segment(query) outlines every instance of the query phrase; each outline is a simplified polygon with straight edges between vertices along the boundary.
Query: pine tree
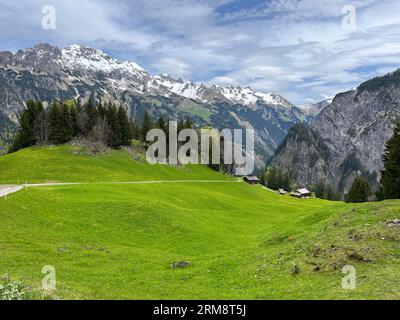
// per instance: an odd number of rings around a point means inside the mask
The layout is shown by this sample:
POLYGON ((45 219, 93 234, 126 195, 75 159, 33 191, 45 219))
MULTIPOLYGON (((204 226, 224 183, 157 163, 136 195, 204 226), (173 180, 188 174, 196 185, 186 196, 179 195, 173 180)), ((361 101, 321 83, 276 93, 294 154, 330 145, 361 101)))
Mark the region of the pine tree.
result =
POLYGON ((60 139, 59 144, 62 144, 70 141, 73 136, 74 125, 73 120, 71 116, 71 107, 66 101, 65 103, 61 103, 60 108, 60 117, 59 121, 61 126, 61 135, 60 139))
POLYGON ((87 132, 90 132, 96 123, 97 121, 98 115, 97 108, 96 108, 94 100, 93 95, 91 95, 85 107, 87 116, 87 125, 86 123, 87 128, 87 132))
POLYGON ((51 143, 58 144, 62 139, 62 134, 60 118, 61 118, 61 111, 57 102, 53 100, 53 104, 50 108, 48 115, 49 137, 49 142, 51 143))
POLYGON ((381 174, 381 179, 380 183, 381 187, 377 197, 381 200, 386 199, 400 199, 400 122, 395 127, 393 136, 386 144, 386 148, 383 156, 384 168, 381 174))
POLYGON ((37 115, 35 121, 34 129, 35 133, 35 140, 36 140, 35 144, 43 144, 47 143, 48 139, 48 133, 47 116, 43 105, 42 102, 38 102, 37 105, 37 115))
POLYGON ((41 111, 41 107, 37 105, 35 101, 29 99, 26 103, 26 109, 22 113, 19 120, 19 130, 17 134, 14 142, 10 149, 10 152, 15 152, 19 150, 36 144, 37 140, 37 135, 35 131, 36 122, 38 118, 41 111))
POLYGON ((97 114, 98 118, 102 119, 106 117, 107 109, 103 106, 104 105, 100 102, 97 108, 97 114))
POLYGON ((148 111, 145 111, 144 116, 144 118, 141 133, 141 137, 142 141, 146 141, 146 137, 148 132, 155 127, 152 119, 148 111))
POLYGON ((107 123, 109 127, 110 131, 109 137, 109 141, 108 143, 109 147, 115 148, 121 145, 119 127, 118 119, 118 115, 116 107, 113 105, 109 104, 107 108, 106 117, 107 123))
POLYGON ((70 141, 73 136, 73 131, 74 125, 72 117, 71 119, 70 106, 66 103, 60 103, 54 102, 49 112, 48 117, 49 137, 49 141, 54 144, 62 144, 70 141))
POLYGON ((183 124, 183 127, 186 129, 192 129, 194 126, 194 124, 191 118, 189 117, 188 116, 183 124))
POLYGON ((132 137, 132 133, 131 133, 129 120, 125 109, 123 107, 119 107, 117 115, 118 119, 119 135, 119 141, 120 145, 127 146, 131 145, 132 137))
POLYGON ((277 190, 278 188, 278 178, 276 170, 272 168, 272 169, 269 170, 266 176, 266 181, 267 187, 273 190, 277 190))
POLYGON ((168 125, 164 119, 165 118, 161 115, 157 120, 156 124, 156 128, 159 129, 163 130, 166 134, 168 130, 168 125))
POLYGON ((347 201, 353 203, 358 203, 367 202, 369 197, 371 194, 371 190, 367 180, 365 178, 361 177, 356 177, 348 194, 347 201))

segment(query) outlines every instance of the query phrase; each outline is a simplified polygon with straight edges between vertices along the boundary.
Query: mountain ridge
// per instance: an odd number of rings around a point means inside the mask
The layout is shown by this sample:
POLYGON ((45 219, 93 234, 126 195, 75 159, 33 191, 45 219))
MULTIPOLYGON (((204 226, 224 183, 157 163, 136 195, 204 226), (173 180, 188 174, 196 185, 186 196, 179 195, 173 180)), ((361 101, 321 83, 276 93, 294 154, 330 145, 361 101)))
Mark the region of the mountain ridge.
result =
POLYGON ((327 106, 318 114, 310 125, 301 125, 302 129, 297 132, 294 127, 270 160, 270 165, 286 172, 290 171, 291 176, 299 183, 305 185, 314 185, 321 181, 336 187, 340 191, 348 191, 355 176, 361 175, 367 178, 374 189, 378 188, 380 173, 383 167, 382 156, 386 142, 392 136, 395 123, 400 120, 400 69, 381 77, 377 77, 363 83, 355 89, 337 94, 333 99, 331 104, 327 106), (307 132, 308 136, 314 138, 300 141, 300 131, 307 132), (290 163, 290 170, 286 169, 290 163))
MULTIPOLYGON (((136 63, 117 60, 99 50, 84 46, 74 45, 61 49, 49 44, 39 44, 31 48, 20 50, 14 54, 7 52, 0 52, 0 114, 16 123, 20 112, 24 109, 24 102, 30 98, 43 101, 48 105, 53 99, 62 100, 93 97, 97 100, 116 103, 125 107, 132 118, 141 118, 146 110, 154 117, 163 116, 174 119, 190 116, 198 126, 211 125, 217 128, 229 128, 233 129, 248 128, 255 129, 255 136, 257 154, 256 161, 258 168, 262 167, 286 135, 290 127, 297 123, 309 120, 308 116, 300 109, 278 94, 257 92, 249 88, 210 86, 173 78, 167 75, 151 75, 136 63)), ((2 134, 0 129, 0 139, 2 134)))

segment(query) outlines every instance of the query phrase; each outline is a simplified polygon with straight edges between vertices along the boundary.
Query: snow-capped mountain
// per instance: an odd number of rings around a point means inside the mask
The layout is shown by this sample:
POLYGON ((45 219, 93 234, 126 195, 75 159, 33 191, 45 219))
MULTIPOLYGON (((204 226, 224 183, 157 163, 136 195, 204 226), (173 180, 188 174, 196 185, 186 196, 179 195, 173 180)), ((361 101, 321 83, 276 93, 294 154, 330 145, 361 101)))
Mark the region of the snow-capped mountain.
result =
MULTIPOLYGON (((171 118, 191 116, 198 125, 212 125, 218 128, 254 128, 256 132, 256 144, 260 163, 270 156, 285 136, 291 126, 307 119, 307 114, 278 94, 258 92, 247 87, 225 87, 201 84, 174 78, 166 74, 153 76, 136 63, 117 60, 97 49, 78 45, 72 45, 61 50, 48 44, 39 44, 34 47, 19 51, 15 54, 8 52, 0 52, 0 119, 8 119, 7 128, 16 123, 18 114, 24 107, 24 101, 30 98, 50 102, 54 99, 62 100, 81 97, 83 101, 93 94, 95 99, 114 102, 125 106, 133 117, 142 117, 145 109, 149 111, 156 117, 161 114, 171 118)), ((0 124, 0 142, 2 127, 6 126, 4 120, 0 124)))
POLYGON ((122 62, 114 59, 99 50, 83 46, 73 45, 62 50, 62 55, 61 60, 63 65, 72 70, 101 72, 110 74, 115 73, 125 74, 127 77, 132 76, 136 77, 140 79, 140 84, 137 88, 138 92, 162 94, 166 96, 177 95, 205 103, 209 103, 217 99, 225 99, 230 102, 238 104, 250 105, 254 105, 259 101, 272 105, 283 106, 290 108, 295 107, 278 94, 257 92, 248 87, 244 88, 240 87, 223 87, 214 85, 209 87, 203 84, 199 84, 189 81, 178 80, 166 74, 151 76, 141 67, 137 64, 133 62, 122 62))
POLYGON ((281 106, 291 108, 295 106, 279 95, 274 93, 269 93, 257 92, 248 87, 244 88, 237 86, 224 87, 213 85, 210 88, 203 84, 197 84, 190 81, 176 80, 167 74, 159 75, 152 78, 152 84, 159 88, 164 87, 171 93, 186 97, 187 98, 197 100, 205 103, 209 103, 216 100, 225 100, 237 104, 241 104, 249 106, 258 104, 256 102, 262 102, 274 106, 281 106))

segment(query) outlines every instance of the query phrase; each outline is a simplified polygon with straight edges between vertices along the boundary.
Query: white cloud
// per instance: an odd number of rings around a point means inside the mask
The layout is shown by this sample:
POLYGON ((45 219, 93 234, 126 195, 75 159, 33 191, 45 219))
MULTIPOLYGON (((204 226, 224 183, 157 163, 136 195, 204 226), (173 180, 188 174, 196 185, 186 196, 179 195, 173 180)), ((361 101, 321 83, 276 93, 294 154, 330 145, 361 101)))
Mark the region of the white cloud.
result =
POLYGON ((342 28, 342 7, 349 4, 349 0, 277 0, 263 1, 251 7, 243 0, 243 9, 236 9, 234 0, 151 0, 120 1, 90 0, 49 1, 35 0, 22 4, 0 0, 2 10, 0 24, 0 49, 15 49, 33 45, 37 42, 49 42, 62 46, 73 43, 82 43, 95 46, 122 58, 133 59, 154 73, 169 73, 173 75, 204 82, 233 85, 251 86, 259 90, 280 92, 296 103, 303 103, 311 99, 318 100, 342 90, 352 88, 368 78, 399 67, 400 41, 400 2, 396 0, 352 0, 351 4, 357 8, 357 30, 353 32, 342 28), (53 33, 40 29, 40 9, 43 4, 53 4, 57 11, 57 28, 53 33), (225 10, 219 10, 222 4, 225 10))

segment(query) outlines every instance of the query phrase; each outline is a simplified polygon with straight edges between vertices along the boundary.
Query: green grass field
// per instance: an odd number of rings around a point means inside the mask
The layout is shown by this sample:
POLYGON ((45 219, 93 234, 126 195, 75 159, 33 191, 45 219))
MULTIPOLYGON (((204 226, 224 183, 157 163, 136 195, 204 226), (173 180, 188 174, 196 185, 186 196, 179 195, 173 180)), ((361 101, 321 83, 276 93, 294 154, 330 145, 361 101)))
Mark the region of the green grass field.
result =
POLYGON ((54 147, 35 147, 24 149, 15 154, 0 157, 0 183, 21 184, 27 181, 30 183, 45 182, 118 182, 152 180, 184 180, 188 179, 205 180, 228 180, 228 177, 214 172, 205 167, 196 165, 174 167, 163 165, 149 165, 144 160, 144 155, 138 152, 130 153, 116 150, 98 155, 90 155, 82 148, 67 145, 54 147))
POLYGON ((312 199, 300 200, 278 195, 260 186, 251 186, 244 183, 229 183, 233 179, 200 166, 183 167, 151 166, 141 161, 133 161, 131 155, 123 151, 115 151, 99 156, 89 156, 71 146, 52 148, 31 148, 0 158, 0 184, 14 182, 18 179, 33 182, 49 181, 80 182, 92 182, 82 185, 30 188, 0 199, 0 275, 5 274, 36 289, 40 287, 42 266, 53 265, 57 273, 57 290, 53 298, 64 299, 343 299, 400 299, 400 226, 388 226, 387 222, 400 217, 400 201, 354 205, 312 199), (348 264, 354 266, 357 272, 357 290, 344 290, 341 286, 342 277, 341 268, 348 264), (225 180, 221 183, 176 182, 155 184, 106 184, 107 181, 171 180, 200 180, 225 180), (191 266, 180 269, 170 268, 172 262, 189 261, 191 266))

